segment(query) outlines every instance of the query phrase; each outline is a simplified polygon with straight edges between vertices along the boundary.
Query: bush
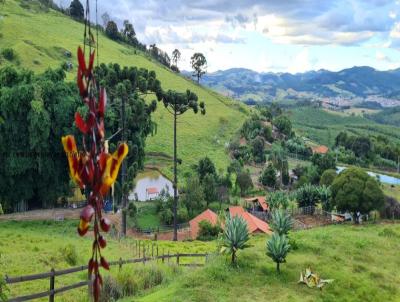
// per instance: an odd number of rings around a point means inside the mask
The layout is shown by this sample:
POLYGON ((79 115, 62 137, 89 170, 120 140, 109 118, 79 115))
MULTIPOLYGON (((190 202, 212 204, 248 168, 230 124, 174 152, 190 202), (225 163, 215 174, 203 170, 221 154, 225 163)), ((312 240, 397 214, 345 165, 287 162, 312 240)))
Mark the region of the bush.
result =
POLYGON ((4 213, 4 211, 0 202, 0 215, 3 215, 4 213))
POLYGON ((222 231, 221 227, 217 225, 214 226, 209 222, 205 220, 204 220, 199 223, 199 225, 200 229, 197 237, 198 240, 206 241, 210 241, 216 239, 217 237, 222 231))
POLYGON ((117 278, 117 282, 123 296, 131 296, 135 295, 138 291, 138 283, 132 273, 125 271, 123 271, 118 274, 117 278))
POLYGON ((146 267, 138 270, 138 275, 142 276, 141 280, 142 284, 141 283, 141 288, 146 289, 148 289, 156 286, 161 284, 164 279, 164 273, 158 266, 154 265, 146 266, 146 267))
POLYGON ((121 287, 119 284, 116 279, 115 279, 111 276, 106 276, 103 281, 103 285, 101 290, 100 301, 101 302, 105 302, 116 301, 119 299, 123 297, 123 292, 121 287))
POLYGON ((333 182, 337 175, 336 170, 332 169, 328 169, 323 172, 320 179, 320 185, 330 186, 333 182))
POLYGON ((3 57, 7 60, 12 61, 14 60, 16 56, 15 51, 11 48, 6 48, 4 49, 3 49, 1 53, 2 53, 3 57))
POLYGON ((137 208, 133 202, 130 202, 128 206, 128 215, 132 218, 136 217, 137 212, 137 208))
POLYGON ((386 196, 384 205, 380 212, 380 216, 383 218, 388 219, 396 218, 396 219, 400 218, 400 203, 395 199, 391 197, 386 196))
POLYGON ((71 244, 69 244, 60 250, 64 259, 69 265, 73 266, 77 264, 78 260, 78 254, 75 247, 71 244))

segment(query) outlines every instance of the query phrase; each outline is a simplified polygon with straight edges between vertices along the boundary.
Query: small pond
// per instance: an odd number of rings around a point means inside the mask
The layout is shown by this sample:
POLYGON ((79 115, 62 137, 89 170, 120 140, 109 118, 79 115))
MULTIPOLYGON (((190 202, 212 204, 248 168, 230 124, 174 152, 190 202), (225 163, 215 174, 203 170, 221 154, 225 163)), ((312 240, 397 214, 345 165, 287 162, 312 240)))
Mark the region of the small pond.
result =
MULTIPOLYGON (((392 185, 400 185, 400 179, 398 178, 382 174, 376 173, 369 171, 366 172, 371 176, 375 177, 379 177, 380 182, 392 185)), ((337 169, 337 173, 339 173, 348 167, 342 167, 338 166, 337 169)))
POLYGON ((171 196, 173 196, 173 185, 171 181, 165 177, 159 172, 155 170, 146 170, 140 174, 136 177, 135 182, 136 185, 134 190, 129 194, 129 200, 134 200, 138 199, 140 201, 145 201, 153 199, 164 189, 168 191, 171 196))

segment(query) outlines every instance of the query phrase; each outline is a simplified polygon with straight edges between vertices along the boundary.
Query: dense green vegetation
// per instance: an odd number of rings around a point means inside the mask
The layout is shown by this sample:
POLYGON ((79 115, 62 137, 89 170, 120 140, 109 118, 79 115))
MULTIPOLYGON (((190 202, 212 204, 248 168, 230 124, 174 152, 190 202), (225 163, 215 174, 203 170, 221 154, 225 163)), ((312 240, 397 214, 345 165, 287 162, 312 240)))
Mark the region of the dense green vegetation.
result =
POLYGON ((388 108, 380 111, 381 112, 366 115, 367 118, 372 120, 378 123, 383 124, 398 126, 400 125, 400 107, 396 107, 392 108, 388 108))
MULTIPOLYGON (((100 33, 99 45, 99 53, 100 63, 118 63, 128 66, 132 66, 154 70, 164 89, 172 89, 183 92, 189 89, 198 95, 199 101, 205 101, 208 113, 206 118, 189 114, 182 116, 178 139, 181 146, 178 156, 183 160, 179 170, 183 173, 202 156, 206 153, 215 162, 218 168, 224 168, 229 164, 229 158, 225 151, 225 145, 230 139, 233 133, 240 127, 245 115, 246 109, 241 105, 229 99, 207 89, 203 88, 160 65, 143 52, 125 44, 116 42, 109 39, 102 33, 100 33)), ((83 25, 58 12, 51 10, 42 10, 32 2, 27 9, 22 7, 19 1, 9 0, 2 6, 0 24, 1 33, 0 42, 1 48, 12 48, 18 58, 11 62, 4 60, 0 60, 2 66, 12 64, 19 65, 37 72, 42 72, 49 67, 55 68, 66 62, 72 62, 73 69, 67 73, 67 79, 72 81, 75 77, 76 47, 82 43, 83 25), (66 56, 67 52, 72 53, 72 57, 66 56), (18 29, 18 37, 14 34, 18 29)), ((165 109, 160 105, 154 115, 154 121, 158 124, 156 133, 147 140, 146 151, 156 155, 158 154, 171 156, 173 152, 172 143, 172 135, 173 127, 172 118, 165 109)), ((162 167, 163 172, 168 176, 172 175, 172 165, 162 167)))
POLYGON ((326 145, 330 147, 334 145, 335 139, 340 132, 344 130, 354 135, 375 136, 381 135, 396 143, 400 142, 400 135, 399 135, 396 127, 378 124, 360 116, 347 116, 327 111, 323 109, 306 106, 290 110, 291 119, 295 129, 298 134, 304 136, 317 143, 326 145))

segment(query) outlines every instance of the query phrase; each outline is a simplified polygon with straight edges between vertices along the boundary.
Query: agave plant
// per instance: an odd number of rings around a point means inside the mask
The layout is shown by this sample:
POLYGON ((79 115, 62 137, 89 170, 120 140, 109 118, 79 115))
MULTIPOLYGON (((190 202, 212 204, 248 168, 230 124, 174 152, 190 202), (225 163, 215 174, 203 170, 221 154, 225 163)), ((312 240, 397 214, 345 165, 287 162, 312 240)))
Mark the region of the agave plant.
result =
POLYGON ((286 236, 284 235, 280 235, 274 232, 271 238, 271 239, 267 241, 266 247, 267 251, 267 255, 277 264, 276 268, 278 272, 279 274, 280 272, 280 264, 286 262, 286 257, 290 249, 290 245, 286 236))
POLYGON ((272 219, 270 225, 273 231, 278 234, 281 235, 287 235, 291 229, 293 225, 293 221, 290 215, 286 213, 282 210, 277 210, 277 209, 272 212, 272 219))
POLYGON ((305 271, 304 276, 302 271, 300 274, 300 281, 299 279, 298 283, 303 283, 307 285, 307 286, 311 288, 315 287, 321 289, 322 291, 322 287, 326 284, 330 283, 334 281, 334 279, 321 279, 318 274, 312 272, 310 268, 307 268, 305 271))
POLYGON ((249 234, 246 221, 242 217, 234 216, 235 217, 230 217, 226 220, 224 233, 221 239, 221 246, 222 244, 221 253, 231 254, 231 263, 234 264, 236 263, 236 252, 241 249, 249 247, 247 243, 249 239, 249 234))

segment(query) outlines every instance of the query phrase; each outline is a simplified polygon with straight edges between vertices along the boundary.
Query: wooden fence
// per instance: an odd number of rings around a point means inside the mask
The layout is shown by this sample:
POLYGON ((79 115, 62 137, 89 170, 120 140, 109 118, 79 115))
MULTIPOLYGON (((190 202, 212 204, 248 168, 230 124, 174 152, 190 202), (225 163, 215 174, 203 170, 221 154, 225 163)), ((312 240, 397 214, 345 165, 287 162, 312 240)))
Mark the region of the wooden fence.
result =
MULTIPOLYGON (((57 271, 53 269, 49 272, 24 276, 10 277, 6 275, 5 280, 7 284, 12 284, 44 279, 49 279, 49 290, 44 292, 36 293, 18 297, 10 298, 8 302, 17 302, 28 301, 40 298, 49 297, 49 302, 54 302, 56 294, 58 294, 87 285, 90 291, 90 283, 88 280, 79 282, 74 284, 59 288, 55 288, 55 277, 65 275, 87 270, 89 266, 85 265, 83 266, 75 267, 63 270, 59 270, 57 271)), ((187 257, 204 257, 206 262, 209 254, 203 253, 194 254, 182 253, 170 254, 170 253, 159 255, 158 245, 156 250, 152 244, 151 254, 149 253, 149 248, 146 248, 143 244, 142 254, 142 258, 128 259, 124 260, 121 258, 116 261, 109 262, 109 266, 119 266, 120 270, 124 264, 142 263, 144 264, 149 261, 159 260, 163 263, 168 262, 175 257, 177 265, 195 267, 202 266, 205 264, 199 263, 182 264, 180 259, 187 257), (145 256, 147 252, 150 256, 145 256)), ((139 243, 139 252, 140 250, 140 241, 139 243)))

